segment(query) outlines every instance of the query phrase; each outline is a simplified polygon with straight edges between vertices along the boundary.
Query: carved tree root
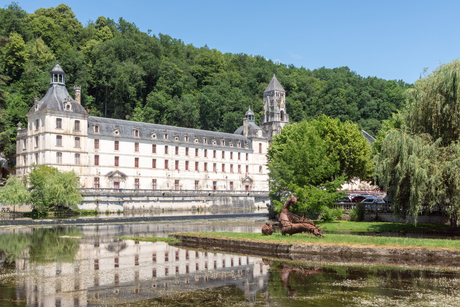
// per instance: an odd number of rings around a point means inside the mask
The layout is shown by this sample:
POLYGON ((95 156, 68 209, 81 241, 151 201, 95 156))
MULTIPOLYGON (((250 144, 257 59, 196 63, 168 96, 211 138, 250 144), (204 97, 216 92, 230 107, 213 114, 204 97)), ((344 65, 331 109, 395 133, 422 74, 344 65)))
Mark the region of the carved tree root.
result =
POLYGON ((274 231, 273 229, 273 225, 268 223, 267 223, 262 227, 262 231, 263 235, 272 235, 274 231))

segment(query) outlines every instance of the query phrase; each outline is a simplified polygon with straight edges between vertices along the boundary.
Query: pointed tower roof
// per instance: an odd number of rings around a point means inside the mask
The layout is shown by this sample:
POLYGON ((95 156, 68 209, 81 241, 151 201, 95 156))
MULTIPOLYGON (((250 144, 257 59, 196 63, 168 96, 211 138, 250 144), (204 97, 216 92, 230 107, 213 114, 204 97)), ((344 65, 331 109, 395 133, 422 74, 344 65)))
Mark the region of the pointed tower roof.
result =
POLYGON ((61 67, 58 62, 57 63, 52 69, 50 73, 52 73, 50 74, 56 73, 60 74, 65 75, 65 73, 61 67))
POLYGON ((254 116, 255 115, 253 111, 252 111, 250 107, 249 108, 248 110, 245 114, 245 116, 254 116))
POLYGON ((284 88, 281 85, 274 74, 272 79, 268 85, 264 92, 278 91, 285 92, 284 88))

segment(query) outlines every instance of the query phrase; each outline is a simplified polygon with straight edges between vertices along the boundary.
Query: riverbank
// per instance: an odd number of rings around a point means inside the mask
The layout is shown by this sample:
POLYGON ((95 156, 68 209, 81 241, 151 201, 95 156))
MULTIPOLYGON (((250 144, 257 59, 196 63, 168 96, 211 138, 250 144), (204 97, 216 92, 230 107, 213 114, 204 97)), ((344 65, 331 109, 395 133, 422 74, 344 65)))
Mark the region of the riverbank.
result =
POLYGON ((433 239, 423 239, 343 235, 326 234, 324 238, 318 238, 304 234, 297 234, 293 236, 282 236, 278 233, 268 237, 257 233, 227 233, 201 232, 171 233, 174 238, 181 240, 183 246, 229 252, 239 252, 237 253, 296 260, 356 262, 399 264, 420 264, 424 262, 438 263, 447 266, 460 266, 460 241, 433 239))

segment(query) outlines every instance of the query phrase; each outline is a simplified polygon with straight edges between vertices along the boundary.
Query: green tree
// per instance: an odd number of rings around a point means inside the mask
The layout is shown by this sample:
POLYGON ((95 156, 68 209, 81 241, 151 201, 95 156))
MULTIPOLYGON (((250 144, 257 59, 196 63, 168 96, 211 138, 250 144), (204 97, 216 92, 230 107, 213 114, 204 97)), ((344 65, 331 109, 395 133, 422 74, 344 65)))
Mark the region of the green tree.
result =
POLYGON ((19 34, 15 33, 11 33, 9 37, 10 41, 3 49, 3 68, 5 72, 8 76, 14 80, 19 80, 24 69, 25 64, 29 56, 26 49, 26 45, 23 39, 19 34))
POLYGON ((450 218, 452 228, 456 228, 460 214, 460 144, 459 140, 460 132, 460 100, 459 96, 460 80, 460 61, 456 60, 450 63, 443 65, 424 78, 417 80, 414 88, 409 90, 407 94, 409 103, 405 109, 388 123, 389 131, 382 131, 383 139, 376 149, 380 149, 374 159, 376 167, 376 178, 378 182, 387 192, 394 205, 396 214, 404 216, 408 214, 417 219, 418 214, 424 211, 431 211, 438 208, 450 218))
POLYGON ((0 191, 0 203, 5 205, 6 204, 12 206, 15 211, 15 206, 19 206, 30 203, 30 196, 26 186, 26 183, 24 179, 21 179, 13 175, 10 175, 4 187, 0 191))

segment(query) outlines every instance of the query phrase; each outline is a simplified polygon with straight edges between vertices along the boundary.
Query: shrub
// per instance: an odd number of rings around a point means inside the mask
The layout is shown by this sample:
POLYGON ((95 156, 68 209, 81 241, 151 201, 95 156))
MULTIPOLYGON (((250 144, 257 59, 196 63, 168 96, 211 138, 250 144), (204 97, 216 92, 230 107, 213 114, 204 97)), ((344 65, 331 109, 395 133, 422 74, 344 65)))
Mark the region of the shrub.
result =
POLYGON ((336 218, 335 214, 334 213, 335 210, 333 210, 329 208, 326 206, 324 206, 321 215, 321 219, 319 219, 323 222, 331 222, 335 220, 336 218))

